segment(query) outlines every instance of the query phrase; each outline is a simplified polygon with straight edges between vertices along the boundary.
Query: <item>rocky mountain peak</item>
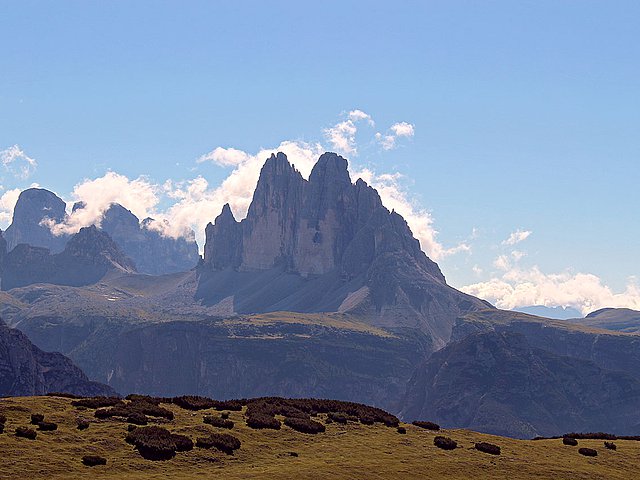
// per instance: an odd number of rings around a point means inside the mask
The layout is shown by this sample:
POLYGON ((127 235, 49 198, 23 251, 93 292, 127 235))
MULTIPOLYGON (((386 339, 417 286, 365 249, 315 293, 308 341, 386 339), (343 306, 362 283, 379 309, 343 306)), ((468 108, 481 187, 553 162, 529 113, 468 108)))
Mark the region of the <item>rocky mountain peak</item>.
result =
POLYGON ((103 214, 102 219, 100 224, 102 229, 106 231, 113 231, 116 229, 125 229, 138 230, 140 226, 139 219, 129 210, 117 203, 112 203, 109 207, 103 214))
POLYGON ((462 311, 488 307, 483 302, 458 292, 447 285, 439 267, 422 252, 407 223, 400 215, 385 208, 377 191, 360 179, 353 185, 349 174, 347 160, 334 153, 325 153, 318 160, 307 181, 288 162, 284 154, 278 153, 265 161, 246 218, 238 223, 227 205, 213 223, 207 226, 204 261, 199 270, 198 298, 214 303, 233 297, 235 312, 252 312, 282 310, 305 311, 366 311, 374 323, 416 327, 428 332, 439 346, 448 339, 455 316, 462 311), (239 286, 250 280, 255 289, 245 291, 239 286))
POLYGON ((66 215, 66 205, 64 201, 52 192, 38 188, 31 188, 21 192, 15 206, 11 225, 6 229, 5 236, 8 250, 12 250, 18 243, 27 243, 33 246, 48 248, 54 253, 62 251, 67 240, 67 236, 55 236, 45 222, 49 220, 55 223, 63 222, 66 215))
POLYGON ((94 225, 83 228, 69 240, 63 253, 65 255, 93 263, 109 266, 124 271, 131 272, 135 272, 136 268, 134 262, 126 256, 106 232, 100 230, 94 225))

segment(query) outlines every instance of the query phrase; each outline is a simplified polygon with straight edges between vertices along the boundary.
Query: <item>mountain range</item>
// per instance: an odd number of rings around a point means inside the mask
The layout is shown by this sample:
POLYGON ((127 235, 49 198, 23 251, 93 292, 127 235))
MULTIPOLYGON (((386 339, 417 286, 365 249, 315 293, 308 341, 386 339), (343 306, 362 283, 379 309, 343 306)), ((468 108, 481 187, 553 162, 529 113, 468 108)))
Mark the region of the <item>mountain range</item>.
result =
POLYGON ((11 225, 0 239, 0 316, 45 351, 62 352, 94 380, 125 394, 133 392, 162 396, 193 394, 224 398, 266 396, 327 397, 373 404, 399 414, 405 419, 428 418, 446 425, 520 437, 560 434, 570 430, 612 430, 626 434, 640 434, 640 339, 635 328, 640 314, 615 309, 568 321, 502 310, 449 286, 438 265, 426 256, 402 216, 385 208, 377 191, 360 179, 352 183, 346 159, 332 153, 323 153, 306 180, 281 152, 265 160, 246 218, 238 221, 228 204, 206 229, 203 259, 198 257, 194 240, 168 238, 118 204, 111 205, 97 225, 85 227, 73 235, 54 235, 48 225, 68 220, 65 202, 44 189, 28 189, 20 195, 11 225))

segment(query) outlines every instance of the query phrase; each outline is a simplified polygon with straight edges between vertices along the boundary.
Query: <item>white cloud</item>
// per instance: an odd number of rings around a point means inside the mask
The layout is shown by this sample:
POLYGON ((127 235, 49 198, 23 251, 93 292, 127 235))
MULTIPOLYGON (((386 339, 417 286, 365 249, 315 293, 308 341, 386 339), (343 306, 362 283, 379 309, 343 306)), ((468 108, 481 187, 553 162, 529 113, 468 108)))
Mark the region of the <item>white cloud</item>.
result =
POLYGON ((375 123, 370 115, 360 110, 356 109, 348 112, 347 119, 323 130, 324 135, 336 152, 346 155, 357 156, 356 134, 358 130, 357 123, 365 121, 372 127, 375 123))
POLYGON ((244 151, 233 148, 229 148, 217 147, 212 151, 204 155, 197 159, 197 163, 202 163, 208 161, 221 166, 236 166, 245 162, 249 159, 249 155, 244 151))
POLYGON ((9 190, 3 193, 3 194, 0 198, 0 224, 7 225, 11 222, 14 208, 21 191, 19 188, 14 188, 16 189, 9 190))
POLYGON ((71 204, 80 201, 85 202, 85 207, 69 215, 64 223, 49 225, 54 234, 72 234, 77 232, 80 228, 94 224, 99 225, 104 213, 112 203, 118 203, 130 210, 141 220, 154 215, 154 210, 160 200, 160 188, 147 178, 142 176, 132 180, 123 175, 109 171, 104 176, 94 179, 86 179, 75 186, 73 191, 71 204))
POLYGON ((529 269, 512 268, 508 270, 500 277, 493 278, 487 281, 464 286, 460 289, 467 293, 487 300, 495 304, 498 308, 509 309, 532 305, 573 307, 585 314, 604 307, 622 307, 636 309, 640 309, 640 287, 636 279, 629 279, 624 291, 616 293, 598 277, 592 274, 567 272, 552 274, 545 274, 535 265, 529 269))
POLYGON ((509 269, 511 266, 509 259, 506 255, 500 255, 494 260, 493 264, 497 269, 505 271, 509 269))
POLYGON ((17 145, 14 145, 4 150, 0 151, 0 162, 6 171, 18 178, 25 179, 33 174, 37 167, 37 161, 29 156, 17 145))
POLYGON ((369 125, 371 126, 375 126, 375 122, 374 121, 370 115, 358 109, 349 112, 348 115, 349 119, 355 122, 363 120, 366 120, 369 125))
POLYGON ((406 122, 400 122, 392 125, 389 129, 398 137, 413 137, 415 132, 414 125, 406 122))
POLYGON ((504 245, 511 245, 509 246, 515 245, 527 239, 532 233, 532 231, 518 229, 510 234, 508 238, 501 243, 504 245))
POLYGON ((389 128, 388 132, 384 134, 377 132, 375 136, 376 141, 381 145, 384 150, 391 150, 395 148, 397 144, 397 138, 402 137, 409 138, 414 136, 415 132, 415 128, 414 125, 406 122, 399 122, 394 124, 389 128))

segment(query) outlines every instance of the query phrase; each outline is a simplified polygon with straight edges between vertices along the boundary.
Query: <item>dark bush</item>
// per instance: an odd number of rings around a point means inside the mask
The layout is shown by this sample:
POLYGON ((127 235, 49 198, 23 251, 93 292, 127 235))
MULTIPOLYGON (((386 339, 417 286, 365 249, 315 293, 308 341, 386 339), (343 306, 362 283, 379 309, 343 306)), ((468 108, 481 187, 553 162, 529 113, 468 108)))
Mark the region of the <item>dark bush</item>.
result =
POLYGON ((501 453, 501 448, 498 446, 490 443, 484 442, 478 442, 480 443, 475 443, 475 449, 482 452, 494 455, 500 455, 501 453))
MULTIPOLYGON (((276 397, 265 397, 238 402, 247 404, 247 416, 251 417, 254 413, 261 413, 269 416, 280 415, 291 418, 296 417, 306 418, 311 416, 315 416, 319 413, 330 413, 341 414, 348 420, 358 421, 362 419, 369 424, 372 418, 374 422, 383 423, 388 426, 397 427, 400 421, 394 416, 378 408, 356 403, 333 400, 309 399, 288 399, 276 397)), ((330 418, 337 422, 336 418, 330 418)))
POLYGON ((439 431, 441 427, 437 424, 429 421, 414 421, 411 423, 415 426, 425 429, 435 431, 439 431))
POLYGON ((130 432, 131 432, 137 428, 137 425, 133 424, 129 424, 127 427, 127 431, 130 432))
POLYGON ((281 422, 277 419, 275 417, 261 414, 255 414, 247 418, 246 423, 250 428, 257 429, 272 429, 279 430, 281 427, 281 422))
POLYGON ((566 445, 572 446, 576 446, 578 445, 578 441, 574 438, 570 437, 563 437, 563 444, 566 445))
POLYGON ((110 408, 101 408, 96 410, 94 415, 98 418, 122 417, 127 418, 134 415, 141 419, 144 416, 161 417, 169 420, 173 420, 174 416, 173 412, 157 405, 141 400, 137 400, 135 401, 130 401, 129 403, 115 406, 110 408))
POLYGON ((175 443, 177 452, 189 451, 194 448, 194 444, 192 440, 188 436, 176 434, 172 434, 172 438, 175 443))
POLYGON ((124 405, 124 402, 120 399, 116 397, 103 397, 93 397, 80 399, 75 401, 71 402, 72 405, 78 407, 84 407, 94 409, 108 407, 112 407, 118 405, 124 405))
POLYGON ((107 461, 106 458, 100 456, 94 455, 87 455, 82 457, 82 463, 87 466, 94 467, 92 466, 102 465, 106 465, 107 461))
POLYGON ((348 419, 346 415, 342 414, 343 413, 330 412, 327 416, 328 420, 330 420, 337 423, 343 424, 347 424, 348 419))
POLYGON ((397 428, 397 432, 401 434, 406 434, 406 428, 401 426, 400 426, 398 427, 397 428))
POLYGON ((292 452, 288 452, 289 456, 296 457, 297 457, 300 455, 296 452, 290 451, 292 452))
POLYGON ((434 439, 434 445, 439 448, 446 450, 452 450, 456 448, 457 448, 457 442, 448 437, 440 436, 436 436, 434 439))
POLYGON ((216 405, 216 401, 210 398, 198 396, 181 396, 179 397, 173 397, 172 403, 184 409, 191 410, 199 410, 212 408, 216 405))
POLYGON ((79 419, 77 422, 77 429, 82 430, 89 428, 90 424, 90 423, 88 420, 84 419, 79 419))
POLYGON ((322 424, 313 420, 306 418, 301 418, 294 417, 290 418, 285 418, 284 423, 287 426, 299 432, 311 434, 315 434, 320 433, 325 431, 325 426, 322 424))
POLYGON ((0 423, 2 424, 6 423, 7 418, 6 417, 4 414, 0 414, 0 423))
POLYGON ((587 433, 568 433, 563 436, 567 437, 579 439, 586 439, 607 440, 615 440, 623 437, 615 437, 617 436, 612 434, 601 432, 591 432, 587 433))
POLYGON ((45 396, 58 397, 62 398, 79 399, 84 397, 75 394, 64 392, 50 392, 45 394, 47 395, 45 396))
POLYGON ((604 444, 605 448, 609 449, 610 450, 617 450, 617 447, 615 443, 611 442, 609 442, 605 441, 604 444))
POLYGON ((177 450, 176 440, 173 435, 166 429, 155 426, 149 427, 138 427, 128 433, 125 439, 128 443, 135 445, 142 457, 149 460, 168 460, 174 457, 177 450))
POLYGON ((33 425, 38 425, 39 423, 44 421, 44 415, 40 414, 31 414, 31 422, 29 422, 33 425))
POLYGON ((0 423, 0 434, 4 433, 5 425, 4 423, 0 423))
POLYGON ((38 430, 45 431, 53 431, 57 430, 58 426, 56 423, 50 422, 44 422, 44 421, 38 423, 38 430))
POLYGON ((587 448, 584 447, 577 450, 582 455, 587 456, 594 457, 598 455, 597 451, 595 449, 587 448))
POLYGON ((362 424, 367 425, 372 425, 375 423, 375 419, 374 418, 367 415, 364 415, 359 419, 362 424))
POLYGON ((208 415, 203 418, 203 422, 212 426, 220 428, 232 429, 235 426, 233 421, 208 415))
POLYGON ((130 394, 125 397, 125 399, 134 402, 141 402, 150 403, 155 405, 159 405, 161 403, 170 403, 170 401, 164 402, 165 399, 161 397, 154 397, 146 395, 130 394))
POLYGON ((147 425, 148 421, 148 418, 143 413, 139 412, 131 412, 127 417, 127 422, 132 424, 139 425, 147 425))
POLYGON ((27 427, 19 427, 15 429, 15 434, 17 437, 21 437, 33 440, 35 440, 37 436, 37 432, 34 430, 27 427))
POLYGON ((230 412, 222 412, 221 414, 221 418, 224 419, 229 419, 230 414, 228 413, 230 412))
POLYGON ((239 439, 229 434, 222 434, 214 433, 206 437, 198 438, 195 445, 200 448, 215 448, 229 455, 233 454, 233 451, 238 449, 241 447, 241 443, 239 439))

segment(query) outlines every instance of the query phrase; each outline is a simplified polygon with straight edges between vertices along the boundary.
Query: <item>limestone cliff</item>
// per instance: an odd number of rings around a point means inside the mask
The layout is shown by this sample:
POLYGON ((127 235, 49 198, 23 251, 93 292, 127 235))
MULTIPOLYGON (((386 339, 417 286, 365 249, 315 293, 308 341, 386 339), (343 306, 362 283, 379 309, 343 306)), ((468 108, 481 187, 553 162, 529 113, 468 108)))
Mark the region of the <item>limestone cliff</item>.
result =
POLYGON ((325 153, 319 159, 306 181, 281 152, 265 161, 246 218, 238 223, 227 204, 214 223, 207 226, 204 263, 200 270, 198 297, 211 305, 233 297, 234 310, 241 313, 286 310, 310 312, 319 311, 347 311, 364 313, 371 322, 389 327, 418 328, 430 334, 439 346, 448 340, 455 317, 463 312, 489 306, 485 303, 448 287, 438 266, 423 253, 406 222, 400 215, 385 208, 377 192, 361 180, 352 184, 345 159, 333 153, 325 153))

